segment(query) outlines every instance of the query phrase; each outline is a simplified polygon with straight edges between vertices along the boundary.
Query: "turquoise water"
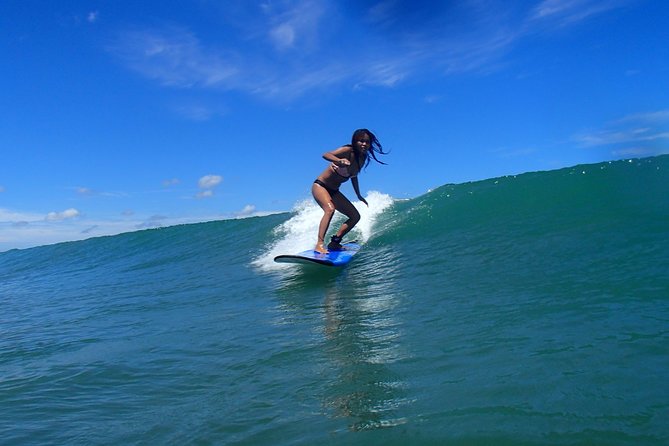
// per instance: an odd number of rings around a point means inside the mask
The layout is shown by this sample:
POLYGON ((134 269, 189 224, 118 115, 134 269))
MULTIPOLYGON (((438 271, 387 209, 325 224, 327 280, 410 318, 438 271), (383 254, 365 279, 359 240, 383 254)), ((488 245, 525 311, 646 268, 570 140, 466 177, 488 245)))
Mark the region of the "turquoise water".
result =
POLYGON ((0 253, 0 443, 13 445, 190 444, 311 445, 315 444, 594 445, 660 445, 669 443, 669 156, 572 167, 441 187, 415 199, 398 201, 374 192, 355 236, 366 245, 346 269, 273 264, 273 255, 305 249, 313 243, 320 211, 310 202, 299 203, 293 212, 265 217, 187 225, 0 253))

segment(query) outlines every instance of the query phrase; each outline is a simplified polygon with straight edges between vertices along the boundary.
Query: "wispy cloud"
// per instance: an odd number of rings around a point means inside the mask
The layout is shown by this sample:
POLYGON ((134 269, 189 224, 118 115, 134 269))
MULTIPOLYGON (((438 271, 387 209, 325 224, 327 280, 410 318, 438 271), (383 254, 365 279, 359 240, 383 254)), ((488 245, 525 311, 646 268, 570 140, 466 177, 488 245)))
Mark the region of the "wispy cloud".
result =
POLYGON ((277 50, 282 51, 298 48, 302 51, 313 50, 318 39, 319 27, 328 8, 327 2, 315 0, 301 0, 279 4, 265 3, 261 6, 269 23, 268 32, 269 40, 277 50))
POLYGON ((128 194, 124 192, 115 192, 101 191, 85 186, 78 186, 69 188, 76 192, 77 196, 82 197, 90 198, 91 197, 96 197, 115 198, 126 197, 128 194))
MULTIPOLYGON (((0 252, 15 248, 25 248, 67 241, 81 240, 95 236, 112 235, 146 229, 157 228, 181 224, 188 224, 215 220, 268 215, 275 212, 257 211, 253 205, 247 205, 240 211, 225 215, 206 215, 185 217, 177 217, 159 214, 136 216, 133 211, 124 212, 122 219, 115 218, 107 219, 92 219, 82 215, 77 218, 59 218, 47 220, 43 214, 18 211, 0 208, 0 252)), ((62 211, 58 217, 73 216, 73 212, 62 211)))
POLYGON ((577 139, 585 146, 593 146, 610 145, 633 142, 650 142, 665 139, 669 140, 669 132, 650 128, 633 128, 617 130, 601 130, 593 133, 580 135, 577 139))
POLYGON ((12 210, 8 209, 0 208, 0 223, 7 223, 26 222, 42 220, 44 219, 44 214, 31 213, 12 210))
POLYGON ((295 29, 289 24, 285 23, 276 27, 270 31, 270 35, 275 44, 277 48, 282 49, 293 47, 295 41, 296 35, 295 29))
POLYGON ((151 215, 148 219, 137 224, 135 226, 136 229, 145 229, 158 228, 163 227, 164 223, 168 220, 168 217, 163 215, 151 215))
POLYGON ((583 147, 608 147, 614 155, 620 156, 639 155, 648 156, 669 153, 669 110, 661 110, 652 112, 629 115, 611 122, 600 129, 575 135, 574 139, 583 147))
POLYGON ((86 187, 78 187, 77 186, 76 191, 79 195, 88 196, 95 194, 93 193, 95 192, 91 189, 86 187))
POLYGON ((110 48, 116 54, 131 68, 145 76, 167 86, 180 87, 190 87, 194 86, 226 88, 233 88, 240 78, 239 68, 234 60, 235 56, 225 51, 212 48, 206 48, 194 34, 182 28, 168 28, 157 30, 133 30, 124 32, 110 48))
POLYGON ((583 21, 591 17, 619 7, 629 2, 625 0, 543 0, 534 8, 530 16, 531 21, 553 22, 561 26, 568 25, 583 21))
MULTIPOLYGON (((267 98, 290 100, 316 90, 327 90, 333 87, 350 88, 373 86, 391 88, 409 79, 422 76, 445 76, 455 73, 495 70, 504 65, 504 58, 519 40, 535 33, 578 23, 627 3, 632 0, 543 0, 534 7, 510 6, 502 1, 435 2, 415 7, 414 3, 404 0, 390 0, 367 3, 344 3, 331 0, 288 0, 250 5, 232 1, 220 26, 229 28, 224 41, 206 40, 192 32, 186 24, 161 28, 125 30, 108 48, 130 68, 164 86, 238 91, 267 98)), ((183 108, 180 113, 193 119, 209 119, 210 108, 183 108)))
POLYGON ((95 230, 99 228, 99 225, 93 225, 86 228, 81 231, 81 234, 90 234, 94 232, 95 230))
POLYGON ((661 110, 659 111, 650 112, 644 113, 638 113, 626 116, 616 121, 616 123, 621 124, 639 122, 643 123, 664 124, 669 124, 669 110, 661 110))
POLYGON ((498 149, 492 150, 490 151, 496 156, 500 158, 513 158, 526 157, 535 153, 536 153, 536 149, 532 148, 527 148, 511 149, 503 147, 498 149))
POLYGON ((190 103, 188 104, 181 104, 172 107, 172 110, 177 114, 191 121, 201 122, 211 120, 214 116, 225 115, 225 110, 219 106, 212 107, 204 104, 190 103))

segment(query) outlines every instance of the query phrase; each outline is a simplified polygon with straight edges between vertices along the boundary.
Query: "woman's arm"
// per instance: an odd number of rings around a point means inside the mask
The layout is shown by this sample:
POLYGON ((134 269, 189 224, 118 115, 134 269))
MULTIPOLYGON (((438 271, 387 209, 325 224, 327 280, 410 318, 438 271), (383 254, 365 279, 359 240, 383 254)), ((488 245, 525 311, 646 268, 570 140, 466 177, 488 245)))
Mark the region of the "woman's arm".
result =
POLYGON ((322 156, 325 160, 335 163, 341 166, 351 165, 348 159, 348 154, 352 151, 352 146, 342 146, 335 150, 324 153, 322 156))
POLYGON ((369 206, 367 202, 361 195, 359 188, 359 184, 357 176, 351 178, 351 183, 356 194, 359 200, 361 201, 368 206, 369 206))

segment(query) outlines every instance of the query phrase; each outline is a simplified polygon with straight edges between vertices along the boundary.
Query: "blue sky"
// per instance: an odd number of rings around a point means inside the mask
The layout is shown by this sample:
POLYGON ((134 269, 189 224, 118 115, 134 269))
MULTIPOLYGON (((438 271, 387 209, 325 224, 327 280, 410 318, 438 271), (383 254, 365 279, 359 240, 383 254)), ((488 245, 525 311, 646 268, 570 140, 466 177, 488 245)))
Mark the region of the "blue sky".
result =
POLYGON ((320 154, 348 142, 355 128, 371 128, 391 154, 384 158, 388 166, 373 164, 359 177, 363 194, 373 190, 399 198, 414 198, 439 185, 614 159, 651 156, 669 152, 669 3, 662 0, 468 0, 450 1, 354 0, 102 1, 62 1, 6 0, 0 3, 0 45, 3 61, 0 73, 0 251, 160 226, 291 210, 295 204, 309 197, 311 182, 325 166, 320 154))

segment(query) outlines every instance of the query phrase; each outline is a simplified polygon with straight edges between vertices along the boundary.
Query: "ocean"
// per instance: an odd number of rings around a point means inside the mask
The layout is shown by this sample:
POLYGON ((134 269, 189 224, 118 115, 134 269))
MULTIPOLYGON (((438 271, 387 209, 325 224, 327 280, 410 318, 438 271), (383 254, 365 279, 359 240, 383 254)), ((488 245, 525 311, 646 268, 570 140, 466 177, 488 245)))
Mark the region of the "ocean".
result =
POLYGON ((260 217, 175 226, 0 253, 0 445, 669 445, 669 155, 578 166, 442 186, 414 199, 396 200, 380 192, 369 193, 370 207, 360 206, 363 219, 351 235, 365 246, 346 268, 276 264, 272 257, 312 247, 321 213, 311 199, 297 204, 291 212, 260 217))

